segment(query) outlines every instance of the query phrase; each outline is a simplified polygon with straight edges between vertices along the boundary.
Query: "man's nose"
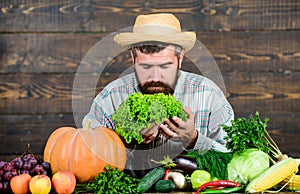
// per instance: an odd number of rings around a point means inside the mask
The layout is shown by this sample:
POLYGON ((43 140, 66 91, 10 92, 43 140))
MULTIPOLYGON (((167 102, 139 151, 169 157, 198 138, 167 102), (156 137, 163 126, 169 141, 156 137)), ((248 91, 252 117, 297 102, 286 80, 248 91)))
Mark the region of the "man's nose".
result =
POLYGON ((162 72, 161 72, 160 68, 156 67, 154 67, 151 73, 152 80, 155 81, 160 81, 161 75, 162 72))

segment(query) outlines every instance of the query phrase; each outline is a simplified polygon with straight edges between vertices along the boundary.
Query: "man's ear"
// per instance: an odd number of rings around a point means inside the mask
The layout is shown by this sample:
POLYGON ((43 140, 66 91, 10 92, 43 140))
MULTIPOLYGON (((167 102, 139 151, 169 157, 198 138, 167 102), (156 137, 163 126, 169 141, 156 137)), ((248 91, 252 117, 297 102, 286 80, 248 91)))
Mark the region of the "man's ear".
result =
POLYGON ((186 51, 182 50, 179 57, 179 69, 180 69, 182 64, 185 53, 185 52, 186 51))

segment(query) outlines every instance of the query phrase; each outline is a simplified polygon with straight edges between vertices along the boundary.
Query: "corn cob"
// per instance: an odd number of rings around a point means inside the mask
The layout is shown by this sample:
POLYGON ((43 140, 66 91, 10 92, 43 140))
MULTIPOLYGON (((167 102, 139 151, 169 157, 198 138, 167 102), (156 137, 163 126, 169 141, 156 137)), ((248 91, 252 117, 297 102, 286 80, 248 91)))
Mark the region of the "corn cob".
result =
POLYGON ((294 174, 298 169, 299 163, 300 163, 300 159, 287 158, 273 165, 268 169, 249 183, 247 186, 245 191, 248 193, 252 193, 261 192, 266 190, 276 185, 288 177, 294 174))
POLYGON ((300 190, 300 175, 296 174, 298 175, 294 175, 290 176, 282 181, 279 185, 279 186, 283 186, 283 185, 287 184, 285 188, 289 190, 291 190, 295 191, 300 190))

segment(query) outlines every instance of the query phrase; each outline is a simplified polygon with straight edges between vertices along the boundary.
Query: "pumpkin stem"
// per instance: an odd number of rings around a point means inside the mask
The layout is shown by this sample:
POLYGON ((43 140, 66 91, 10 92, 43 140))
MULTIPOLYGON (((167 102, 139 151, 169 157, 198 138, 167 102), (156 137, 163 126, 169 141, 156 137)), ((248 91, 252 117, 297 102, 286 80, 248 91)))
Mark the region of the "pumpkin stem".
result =
POLYGON ((83 129, 86 130, 90 130, 91 128, 91 121, 89 118, 84 124, 83 129))

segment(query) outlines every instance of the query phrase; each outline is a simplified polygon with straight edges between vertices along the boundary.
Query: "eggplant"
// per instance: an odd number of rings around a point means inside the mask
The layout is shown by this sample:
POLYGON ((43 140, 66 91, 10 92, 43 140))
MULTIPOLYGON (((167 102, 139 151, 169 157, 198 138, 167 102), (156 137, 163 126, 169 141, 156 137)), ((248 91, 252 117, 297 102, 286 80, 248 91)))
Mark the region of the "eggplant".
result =
POLYGON ((189 174, 190 174, 194 171, 199 169, 197 164, 194 158, 193 158, 189 156, 184 155, 180 155, 176 156, 173 160, 173 162, 177 165, 173 168, 183 170, 185 172, 189 174))

